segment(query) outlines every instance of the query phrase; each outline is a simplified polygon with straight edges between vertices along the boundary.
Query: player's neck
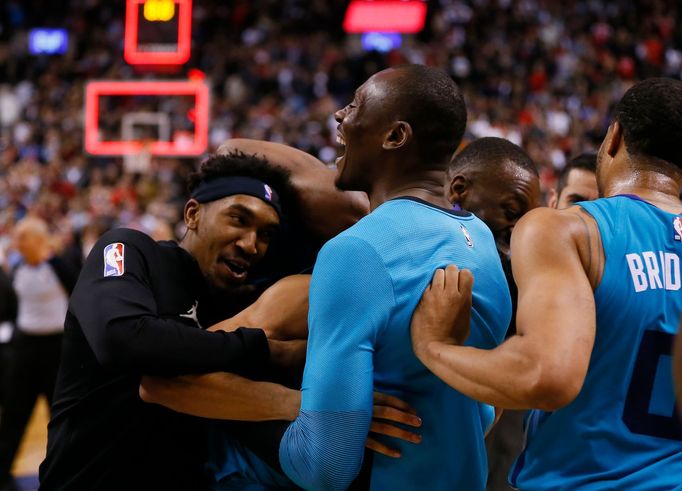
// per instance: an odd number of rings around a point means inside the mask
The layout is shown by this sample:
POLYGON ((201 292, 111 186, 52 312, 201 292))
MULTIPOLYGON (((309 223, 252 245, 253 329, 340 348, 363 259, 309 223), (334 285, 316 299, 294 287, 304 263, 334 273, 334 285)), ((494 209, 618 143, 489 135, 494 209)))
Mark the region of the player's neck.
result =
POLYGON ((375 185, 369 194, 370 202, 370 209, 373 210, 385 202, 392 199, 400 197, 413 197, 421 199, 436 206, 448 208, 452 205, 445 199, 444 192, 445 171, 437 170, 431 170, 429 171, 424 171, 418 174, 412 173, 394 176, 391 178, 387 176, 375 185))
POLYGON ((618 195, 634 195, 647 202, 665 211, 678 214, 682 212, 682 204, 679 198, 680 183, 669 177, 658 173, 648 172, 642 172, 635 178, 625 178, 617 180, 613 180, 606 185, 603 191, 603 195, 607 197, 618 195))
POLYGON ((184 249, 186 251, 196 259, 195 241, 195 237, 190 233, 186 233, 183 237, 178 244, 180 248, 184 249))

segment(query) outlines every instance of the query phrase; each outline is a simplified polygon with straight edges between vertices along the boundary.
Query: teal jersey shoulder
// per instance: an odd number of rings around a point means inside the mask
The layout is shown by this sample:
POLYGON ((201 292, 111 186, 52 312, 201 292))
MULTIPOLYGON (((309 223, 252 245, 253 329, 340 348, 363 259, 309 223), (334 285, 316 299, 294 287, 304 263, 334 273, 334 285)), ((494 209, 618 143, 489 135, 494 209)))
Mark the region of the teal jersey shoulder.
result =
POLYGON ((566 407, 551 413, 532 410, 527 419, 527 446, 510 472, 510 483, 521 490, 604 490, 608 489, 673 490, 682 484, 682 425, 676 413, 672 379, 671 348, 682 314, 682 281, 680 267, 682 252, 682 219, 633 197, 620 196, 578 204, 597 222, 605 256, 603 276, 594 294, 597 314, 596 336, 586 380, 576 400, 566 407))

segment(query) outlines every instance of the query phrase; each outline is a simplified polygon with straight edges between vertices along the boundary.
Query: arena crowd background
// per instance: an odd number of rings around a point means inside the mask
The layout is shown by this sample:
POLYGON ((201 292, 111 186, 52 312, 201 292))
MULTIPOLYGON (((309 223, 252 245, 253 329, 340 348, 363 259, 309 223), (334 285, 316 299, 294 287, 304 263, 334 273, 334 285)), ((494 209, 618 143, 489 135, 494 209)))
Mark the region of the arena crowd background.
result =
MULTIPOLYGON (((429 2, 425 28, 420 34, 404 37, 401 48, 385 53, 363 50, 357 35, 346 35, 341 27, 346 1, 259 0, 196 0, 193 6, 192 56, 179 73, 164 78, 186 78, 191 69, 203 71, 212 92, 208 147, 212 150, 229 137, 248 137, 288 143, 332 163, 336 155, 333 112, 350 101, 354 89, 376 70, 403 63, 423 63, 444 68, 464 88, 469 114, 467 137, 500 136, 522 145, 540 167, 544 190, 552 184, 556 173, 573 154, 596 149, 606 129, 613 104, 634 81, 651 76, 681 77, 682 65, 682 32, 676 28, 676 3, 671 1, 631 1, 445 0, 429 2)), ((45 0, 10 0, 3 2, 0 35, 0 250, 6 251, 12 225, 29 211, 48 219, 64 248, 76 240, 86 249, 109 226, 137 227, 161 239, 181 234, 180 212, 184 197, 183 177, 196 165, 197 159, 153 158, 149 173, 125 173, 121 158, 88 157, 83 148, 84 83, 92 79, 124 80, 160 77, 137 72, 123 60, 124 1, 86 0, 55 2, 45 0), (36 56, 28 52, 26 40, 29 27, 65 27, 71 39, 64 55, 36 56)), ((114 121, 125 108, 118 108, 103 116, 114 121)))
MULTIPOLYGON (((145 80, 202 78, 210 87, 208 154, 229 138, 244 137, 287 143, 332 164, 336 156, 334 112, 349 102, 355 89, 374 73, 387 67, 408 63, 435 65, 447 71, 464 90, 469 116, 465 142, 484 136, 502 136, 523 147, 539 167, 543 192, 549 190, 568 159, 584 152, 596 150, 606 131, 615 102, 637 80, 655 76, 682 77, 682 31, 677 26, 678 2, 670 0, 633 1, 429 0, 424 30, 415 35, 403 35, 401 47, 383 53, 365 49, 358 34, 346 34, 342 26, 347 0, 194 0, 192 7, 192 47, 190 60, 174 72, 161 73, 132 67, 123 59, 125 0, 1 0, 0 5, 0 267, 10 270, 20 259, 11 241, 14 225, 29 213, 47 220, 57 249, 78 264, 99 236, 110 227, 124 226, 139 229, 158 239, 178 239, 183 233, 181 210, 186 199, 185 179, 202 158, 151 157, 139 173, 124 158, 88 155, 84 143, 85 84, 94 80, 145 80), (65 54, 31 55, 27 42, 31 28, 64 28, 69 38, 65 54)), ((115 134, 130 106, 109 104, 99 117, 102 133, 115 134)), ((143 109, 165 112, 174 117, 187 107, 162 99, 156 106, 143 109)), ((8 339, 0 331, 0 346, 8 339)))

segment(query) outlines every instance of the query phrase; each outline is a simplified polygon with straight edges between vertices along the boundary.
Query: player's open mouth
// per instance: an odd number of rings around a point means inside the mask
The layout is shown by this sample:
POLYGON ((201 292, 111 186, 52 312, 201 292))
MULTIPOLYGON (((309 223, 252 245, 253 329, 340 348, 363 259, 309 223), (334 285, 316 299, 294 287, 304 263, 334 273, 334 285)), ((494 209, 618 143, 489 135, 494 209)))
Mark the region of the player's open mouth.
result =
POLYGON ((229 275, 236 279, 241 280, 245 279, 248 273, 249 265, 247 262, 243 261, 233 260, 221 258, 219 261, 220 264, 224 265, 229 275))
POLYGON ((340 149, 341 154, 336 160, 337 167, 345 155, 345 150, 346 142, 344 137, 339 128, 338 130, 337 128, 336 143, 342 146, 344 148, 340 149))

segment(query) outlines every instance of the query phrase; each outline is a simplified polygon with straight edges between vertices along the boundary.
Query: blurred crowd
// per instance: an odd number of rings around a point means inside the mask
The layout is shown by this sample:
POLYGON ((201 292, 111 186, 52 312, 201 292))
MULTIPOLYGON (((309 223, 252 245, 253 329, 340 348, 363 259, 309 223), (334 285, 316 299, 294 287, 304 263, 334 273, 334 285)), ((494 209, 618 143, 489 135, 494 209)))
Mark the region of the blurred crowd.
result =
POLYGON ((211 87, 210 151, 230 137, 247 137, 288 143, 331 163, 336 156, 334 111, 348 103, 356 87, 377 70, 403 63, 424 63, 445 68, 463 88, 470 114, 466 139, 498 135, 522 146, 540 167, 544 190, 552 186, 556 174, 573 155, 595 150, 606 130, 613 104, 634 81, 651 76, 680 77, 682 70, 682 33, 676 26, 676 2, 663 0, 643 1, 431 0, 423 33, 405 37, 400 49, 385 53, 364 51, 358 35, 346 35, 341 28, 346 2, 337 0, 194 0, 192 59, 176 74, 139 73, 123 60, 124 1, 76 0, 55 3, 48 0, 6 0, 0 8, 0 251, 6 251, 13 224, 29 212, 48 220, 57 248, 75 247, 84 255, 101 232, 115 225, 139 228, 159 239, 174 238, 181 234, 180 213, 185 199, 184 180, 198 159, 152 158, 148 173, 127 172, 121 157, 90 157, 83 152, 83 99, 85 82, 95 79, 187 78, 188 70, 201 69, 211 87), (65 55, 35 56, 28 53, 26 39, 29 27, 67 27, 71 39, 65 55))

